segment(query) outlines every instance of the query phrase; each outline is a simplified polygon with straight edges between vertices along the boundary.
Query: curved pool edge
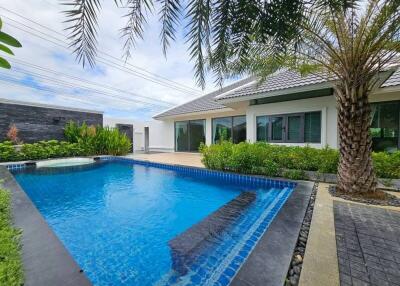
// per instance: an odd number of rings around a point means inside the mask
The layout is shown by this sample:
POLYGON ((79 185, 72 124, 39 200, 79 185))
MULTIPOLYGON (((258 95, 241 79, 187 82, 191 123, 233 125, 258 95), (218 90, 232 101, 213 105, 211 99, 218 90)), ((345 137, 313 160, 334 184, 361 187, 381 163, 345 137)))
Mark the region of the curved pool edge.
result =
POLYGON ((77 286, 90 286, 92 284, 64 246, 56 235, 51 229, 40 213, 9 171, 6 166, 0 166, 0 178, 2 181, 1 185, 11 192, 11 197, 12 219, 15 227, 22 230, 21 247, 22 245, 22 257, 25 281, 24 285, 29 286, 51 286, 55 285, 64 286, 72 285, 77 286))

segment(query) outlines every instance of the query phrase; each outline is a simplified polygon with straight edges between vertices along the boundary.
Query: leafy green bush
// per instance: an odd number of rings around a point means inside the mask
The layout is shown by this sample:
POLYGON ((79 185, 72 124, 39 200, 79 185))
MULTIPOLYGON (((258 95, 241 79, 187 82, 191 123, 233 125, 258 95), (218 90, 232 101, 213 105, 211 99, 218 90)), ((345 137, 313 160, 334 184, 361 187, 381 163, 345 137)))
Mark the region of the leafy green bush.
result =
POLYGON ((307 177, 304 170, 294 169, 288 169, 284 171, 282 175, 283 177, 294 180, 300 180, 307 179, 307 177))
POLYGON ((99 155, 103 154, 118 155, 128 154, 131 149, 131 143, 128 137, 124 134, 120 133, 118 129, 99 126, 88 125, 84 122, 81 126, 71 121, 65 126, 64 132, 65 136, 70 143, 77 143, 85 150, 87 155, 99 155))
POLYGON ((22 159, 20 155, 16 150, 11 141, 0 142, 0 162, 3 161, 15 161, 20 160, 22 159))
MULTIPOLYGON (((308 146, 304 147, 293 147, 263 143, 250 143, 244 142, 237 144, 228 141, 224 141, 210 146, 202 145, 199 151, 203 154, 202 161, 207 168, 245 173, 258 174, 273 176, 283 175, 292 178, 304 178, 304 174, 299 171, 316 171, 319 173, 336 173, 339 161, 339 153, 337 150, 327 147, 320 149, 312 148, 308 146), (290 170, 281 174, 281 169, 290 170)), ((387 178, 400 178, 400 151, 393 153, 373 153, 374 166, 378 177, 387 178)))
POLYGON ((20 248, 20 231, 12 227, 11 220, 11 216, 10 195, 7 191, 0 189, 0 259, 0 285, 23 285, 24 280, 23 271, 20 248))
POLYGON ((48 141, 41 141, 36 143, 28 144, 23 144, 19 153, 20 159, 27 160, 35 160, 53 158, 81 156, 87 155, 84 148, 77 143, 60 142, 56 140, 52 140, 48 141))
POLYGON ((128 137, 124 134, 120 133, 118 129, 89 126, 83 124, 80 126, 70 121, 65 128, 65 136, 70 142, 59 141, 55 140, 43 141, 27 144, 23 144, 20 151, 17 151, 11 142, 7 141, 0 143, 0 162, 28 160, 38 160, 42 159, 55 158, 79 156, 100 155, 123 155, 128 153, 131 149, 131 143, 128 137))
POLYGON ((393 153, 383 152, 373 152, 372 156, 373 160, 374 166, 375 171, 378 177, 385 178, 400 178, 400 151, 398 151, 393 153))

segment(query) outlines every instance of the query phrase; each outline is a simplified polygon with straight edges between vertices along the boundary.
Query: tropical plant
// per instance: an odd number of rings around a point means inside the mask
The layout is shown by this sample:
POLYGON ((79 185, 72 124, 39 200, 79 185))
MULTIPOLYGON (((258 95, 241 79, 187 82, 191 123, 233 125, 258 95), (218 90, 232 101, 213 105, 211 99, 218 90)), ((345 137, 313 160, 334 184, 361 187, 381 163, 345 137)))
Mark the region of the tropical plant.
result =
MULTIPOLYGON (((6 33, 2 31, 2 23, 3 25, 1 18, 0 19, 0 51, 4 52, 10 55, 14 55, 13 51, 7 46, 17 47, 21 47, 22 46, 20 42, 13 37, 6 33)), ((10 63, 4 58, 0 56, 0 66, 1 68, 10 69, 11 67, 10 63)))
MULTIPOLYGON (((305 0, 285 0, 255 1, 241 0, 237 1, 223 0, 121 0, 114 0, 116 6, 124 8, 127 12, 125 16, 126 20, 125 26, 120 30, 124 41, 124 55, 129 58, 132 49, 135 45, 137 40, 142 38, 144 34, 144 28, 148 16, 157 13, 162 26, 160 34, 162 49, 165 55, 170 45, 176 38, 176 34, 180 33, 179 26, 184 26, 185 38, 189 45, 190 58, 195 61, 196 76, 200 85, 205 86, 205 71, 210 54, 216 54, 223 58, 227 57, 231 39, 236 42, 239 53, 245 52, 240 44, 251 43, 247 33, 254 29, 262 34, 263 39, 273 39, 279 46, 284 47, 287 39, 292 37, 296 30, 296 24, 302 17, 303 2, 309 2, 305 0)), ((65 13, 68 25, 70 43, 79 61, 85 64, 94 65, 97 52, 97 41, 98 15, 101 9, 101 0, 64 0, 63 4, 68 7, 65 13)), ((321 3, 327 0, 313 0, 321 3)), ((339 3, 343 0, 331 0, 339 3)), ((214 71, 220 73, 221 69, 214 71)))
POLYGON ((70 120, 66 125, 64 129, 64 134, 69 143, 79 143, 80 146, 86 150, 86 154, 95 155, 107 154, 114 155, 123 155, 129 153, 131 149, 131 143, 129 139, 126 135, 121 133, 118 129, 114 128, 98 126, 88 125, 84 123, 80 125, 70 120))
POLYGON ((372 141, 369 133, 371 110, 368 98, 371 92, 380 85, 384 76, 383 72, 387 71, 386 78, 393 70, 393 64, 400 63, 396 57, 400 51, 400 0, 370 0, 365 8, 356 5, 355 1, 348 2, 352 5, 338 5, 308 6, 304 7, 304 18, 299 24, 299 34, 287 43, 284 51, 274 49, 274 46, 258 40, 258 36, 253 38, 252 45, 244 57, 230 57, 230 72, 238 72, 251 71, 265 76, 277 69, 284 67, 304 73, 313 73, 325 79, 332 81, 338 108, 339 149, 340 153, 338 171, 338 191, 358 193, 375 192, 377 183, 371 155, 372 141))

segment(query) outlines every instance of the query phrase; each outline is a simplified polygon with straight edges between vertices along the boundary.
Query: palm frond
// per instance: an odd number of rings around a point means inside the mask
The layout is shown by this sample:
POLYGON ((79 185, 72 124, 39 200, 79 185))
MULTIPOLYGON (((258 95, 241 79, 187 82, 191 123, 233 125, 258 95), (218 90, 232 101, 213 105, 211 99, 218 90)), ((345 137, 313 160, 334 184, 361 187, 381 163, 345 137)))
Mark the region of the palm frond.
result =
POLYGON ((179 22, 179 18, 181 14, 181 4, 180 0, 158 0, 161 4, 161 9, 159 12, 160 16, 160 20, 162 24, 161 37, 162 47, 164 55, 166 57, 167 50, 170 44, 170 42, 175 40, 176 27, 179 22))
POLYGON ((70 26, 66 29, 70 32, 68 36, 71 42, 70 46, 74 49, 78 62, 82 62, 83 66, 87 63, 92 67, 95 63, 95 59, 97 52, 97 25, 98 13, 101 7, 100 0, 67 0, 61 4, 71 7, 70 9, 64 12, 68 18, 65 22, 70 26))
MULTIPOLYGON (((195 61, 195 76, 199 85, 204 88, 205 84, 205 78, 206 58, 204 50, 206 48, 209 46, 210 38, 210 32, 211 4, 211 0, 193 0, 188 3, 186 18, 188 18, 189 22, 186 28, 190 31, 186 34, 187 39, 187 43, 189 43, 189 51, 191 59, 195 61)), ((230 1, 228 0, 221 0, 224 1, 230 1)))
POLYGON ((121 30, 121 36, 125 39, 124 48, 124 57, 127 59, 131 57, 131 50, 135 47, 137 39, 143 39, 144 26, 147 22, 146 20, 145 13, 151 12, 153 8, 153 4, 152 0, 127 0, 125 7, 129 12, 124 16, 128 19, 126 25, 121 30))
POLYGON ((224 76, 227 72, 227 64, 229 56, 233 48, 230 44, 231 32, 230 24, 231 26, 233 19, 234 2, 230 0, 225 0, 215 4, 212 14, 213 30, 212 28, 213 40, 212 44, 213 48, 209 54, 209 61, 208 63, 214 74, 216 78, 216 82, 220 85, 222 85, 224 76))

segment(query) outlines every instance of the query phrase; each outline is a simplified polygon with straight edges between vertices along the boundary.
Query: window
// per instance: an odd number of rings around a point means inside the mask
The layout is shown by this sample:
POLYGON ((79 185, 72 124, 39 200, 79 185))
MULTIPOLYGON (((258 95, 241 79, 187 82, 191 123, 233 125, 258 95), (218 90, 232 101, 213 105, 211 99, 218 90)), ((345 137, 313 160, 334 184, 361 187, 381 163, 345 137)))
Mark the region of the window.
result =
POLYGON ((314 143, 320 143, 321 141, 321 113, 319 112, 312 112, 308 113, 305 113, 304 121, 304 140, 305 142, 314 143))
POLYGON ((291 114, 268 116, 259 116, 256 118, 257 130, 257 141, 280 142, 307 143, 321 143, 321 112, 317 112, 312 112, 291 114))
POLYGON ((191 121, 185 121, 175 122, 175 151, 185 152, 186 151, 197 152, 201 142, 205 143, 205 120, 193 120, 191 121))
POLYGON ((233 117, 233 138, 233 143, 238 143, 246 141, 246 117, 244 116, 235 116, 237 117, 233 117))
POLYGON ((271 116, 271 140, 274 141, 282 141, 283 139, 283 132, 284 134, 283 125, 283 117, 278 116, 280 117, 273 116, 272 118, 271 116))
POLYGON ((238 143, 242 142, 246 140, 246 116, 233 116, 235 117, 230 117, 214 118, 212 121, 212 140, 214 144, 223 140, 232 140, 233 143, 238 143))
POLYGON ((287 124, 287 141, 290 142, 300 142, 304 141, 302 129, 302 124, 303 116, 299 115, 294 115, 292 116, 288 116, 287 119, 288 119, 287 124))
POLYGON ((256 118, 257 129, 256 134, 257 132, 257 141, 268 141, 269 127, 269 117, 265 116, 260 116, 256 118))
POLYGON ((371 104, 371 115, 372 119, 370 131, 372 137, 373 147, 373 151, 389 151, 400 148, 400 139, 399 135, 400 123, 400 102, 387 102, 383 103, 371 104))

